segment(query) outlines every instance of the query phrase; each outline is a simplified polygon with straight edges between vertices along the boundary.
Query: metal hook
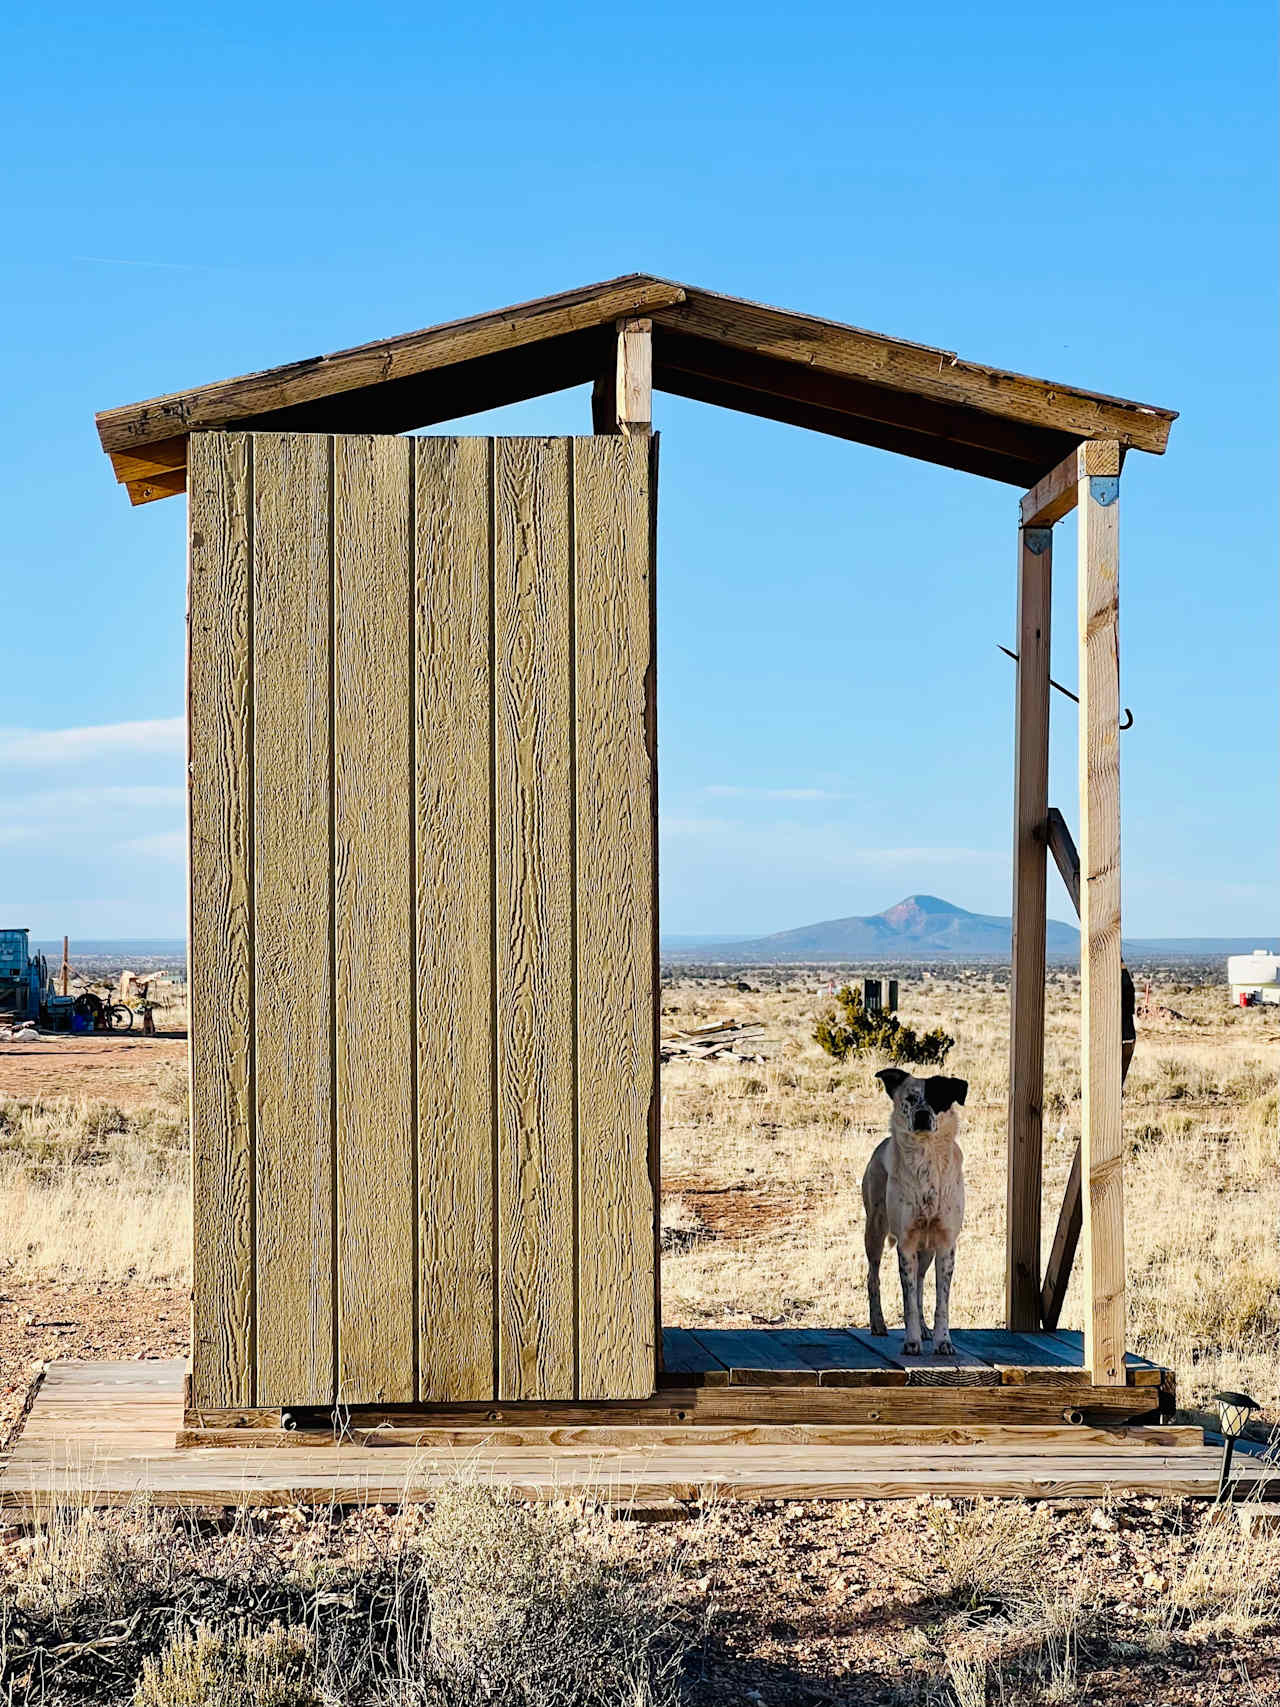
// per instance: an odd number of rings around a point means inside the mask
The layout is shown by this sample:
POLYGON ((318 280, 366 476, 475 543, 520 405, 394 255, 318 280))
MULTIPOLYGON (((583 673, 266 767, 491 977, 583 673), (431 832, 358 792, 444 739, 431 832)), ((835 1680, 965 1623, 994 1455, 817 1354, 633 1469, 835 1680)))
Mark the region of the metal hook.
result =
MULTIPOLYGON (((1049 685, 1078 705, 1080 703, 1077 695, 1050 677, 1049 685)), ((1131 708, 1125 707, 1123 717, 1118 726, 1121 731, 1126 730, 1132 726, 1134 720, 1131 708)), ((998 649, 1015 662, 1019 662, 1019 655, 1002 645, 998 645, 998 649)))

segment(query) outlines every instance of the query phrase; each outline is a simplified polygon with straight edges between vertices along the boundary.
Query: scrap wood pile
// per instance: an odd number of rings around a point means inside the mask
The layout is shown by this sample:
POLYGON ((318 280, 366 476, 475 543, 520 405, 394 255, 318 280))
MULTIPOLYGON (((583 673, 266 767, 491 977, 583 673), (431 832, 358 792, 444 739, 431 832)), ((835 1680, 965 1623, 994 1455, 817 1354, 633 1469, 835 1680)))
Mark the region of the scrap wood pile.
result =
POLYGON ((660 1041, 660 1058, 663 1063, 673 1059, 695 1059, 734 1060, 758 1064, 764 1062, 764 1055, 744 1050, 738 1045, 758 1038, 765 1028, 759 1024, 748 1024, 730 1020, 663 1035, 660 1041))

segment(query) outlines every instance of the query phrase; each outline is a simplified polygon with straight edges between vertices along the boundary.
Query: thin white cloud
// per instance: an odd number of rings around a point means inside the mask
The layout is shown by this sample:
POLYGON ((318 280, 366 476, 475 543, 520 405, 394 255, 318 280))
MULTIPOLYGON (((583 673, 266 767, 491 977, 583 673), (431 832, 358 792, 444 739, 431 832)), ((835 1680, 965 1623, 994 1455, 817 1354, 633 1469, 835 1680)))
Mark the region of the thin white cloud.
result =
POLYGON ((834 801, 848 798, 841 793, 818 787, 759 787, 739 785, 708 785, 704 791, 710 796, 795 801, 834 801))
POLYGON ((117 834, 156 828, 157 816, 162 824, 173 824, 175 816, 181 821, 186 793, 179 784, 105 784, 28 792, 10 784, 8 791, 0 790, 0 846, 16 847, 74 837, 96 838, 102 844, 112 841, 117 834))
POLYGON ((717 838, 731 834, 743 827, 729 820, 707 817, 661 814, 659 821, 660 833, 664 835, 694 838, 717 838))
POLYGON ((52 730, 0 728, 0 765, 29 766, 72 764, 119 754, 168 755, 181 754, 185 747, 185 718, 170 718, 52 730))
POLYGON ((169 862, 185 863, 187 856, 187 837, 185 829, 176 829, 135 837, 118 845, 122 851, 169 862))

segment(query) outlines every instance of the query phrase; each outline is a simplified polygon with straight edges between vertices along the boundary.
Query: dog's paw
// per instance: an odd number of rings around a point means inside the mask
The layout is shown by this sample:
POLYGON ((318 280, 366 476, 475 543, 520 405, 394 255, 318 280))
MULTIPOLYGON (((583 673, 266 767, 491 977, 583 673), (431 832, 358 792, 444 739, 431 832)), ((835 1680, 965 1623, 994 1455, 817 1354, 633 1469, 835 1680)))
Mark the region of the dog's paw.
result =
POLYGON ((938 1342, 934 1349, 934 1356, 946 1356, 950 1357, 955 1355, 955 1347, 949 1335, 938 1342))
POLYGON ((902 1355, 907 1356, 917 1356, 921 1355, 921 1343, 917 1340, 908 1340, 903 1341, 902 1350, 902 1355))
POLYGON ((885 1321, 882 1317, 872 1320, 870 1329, 871 1333, 874 1337, 887 1337, 888 1333, 888 1329, 885 1321))

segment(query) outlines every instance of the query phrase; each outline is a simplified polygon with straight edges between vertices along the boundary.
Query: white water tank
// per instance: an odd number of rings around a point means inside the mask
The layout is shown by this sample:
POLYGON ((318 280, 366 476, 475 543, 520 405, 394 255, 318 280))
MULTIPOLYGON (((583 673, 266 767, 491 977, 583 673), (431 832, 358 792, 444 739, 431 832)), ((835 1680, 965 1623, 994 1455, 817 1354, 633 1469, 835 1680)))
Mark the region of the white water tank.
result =
POLYGON ((1227 976, 1233 1003, 1238 1003, 1243 995, 1256 993, 1263 1002, 1280 1004, 1280 955, 1260 948, 1247 955, 1235 955, 1227 958, 1227 976))

